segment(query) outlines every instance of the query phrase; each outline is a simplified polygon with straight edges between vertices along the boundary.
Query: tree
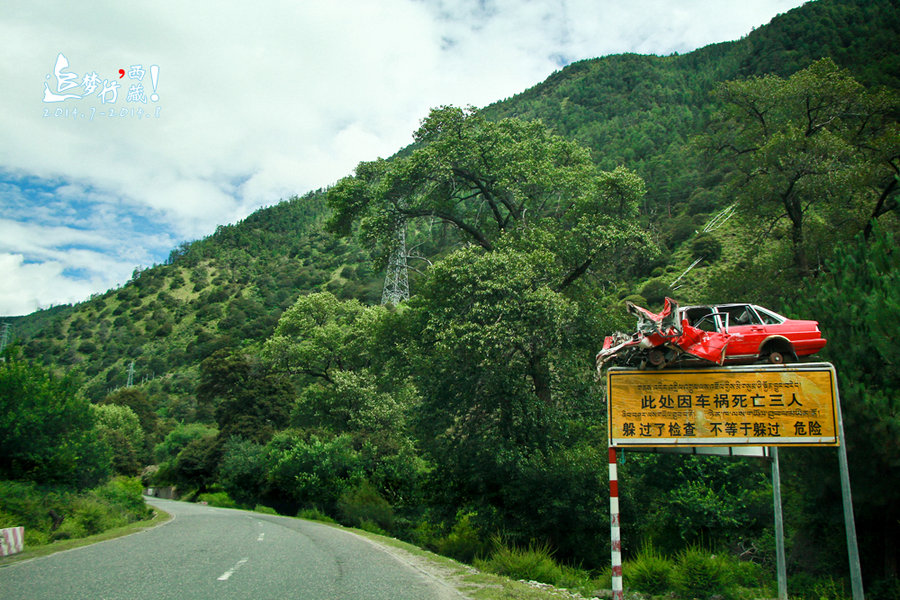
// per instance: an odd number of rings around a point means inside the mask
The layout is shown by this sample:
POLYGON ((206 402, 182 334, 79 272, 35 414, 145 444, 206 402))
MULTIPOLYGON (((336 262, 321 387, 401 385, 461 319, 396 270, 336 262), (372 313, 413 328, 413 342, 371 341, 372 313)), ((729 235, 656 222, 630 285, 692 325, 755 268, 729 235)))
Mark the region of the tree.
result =
POLYGON ((578 427, 568 415, 595 408, 596 390, 592 390, 591 348, 582 347, 581 331, 586 325, 579 303, 554 288, 558 274, 547 251, 541 249, 528 252, 506 247, 502 239, 491 253, 474 246, 454 252, 431 268, 420 293, 409 300, 409 330, 416 333, 409 341, 410 371, 422 398, 414 420, 418 442, 433 464, 431 498, 436 505, 453 507, 450 519, 461 506, 480 514, 488 531, 500 528, 527 544, 529 535, 563 543, 551 530, 566 520, 562 515, 583 501, 585 496, 568 485, 596 493, 599 480, 587 465, 598 462, 589 453, 571 450, 579 442, 578 427), (529 504, 527 498, 535 496, 521 482, 546 481, 565 455, 575 463, 566 476, 566 485, 541 498, 547 504, 529 504))
POLYGON ((293 389, 285 378, 265 365, 253 361, 244 354, 227 350, 219 350, 200 364, 200 381, 197 388, 198 402, 215 405, 215 418, 219 428, 219 437, 223 442, 233 435, 261 443, 267 442, 275 432, 287 426, 293 397, 293 389))
POLYGON ((369 335, 365 330, 366 323, 377 317, 372 313, 382 309, 367 309, 356 300, 341 301, 328 291, 301 296, 281 317, 271 338, 266 341, 262 354, 269 364, 281 371, 331 383, 334 371, 347 370, 366 365, 367 355, 363 341, 369 335), (369 313, 367 317, 363 318, 364 313, 369 313))
POLYGON ((795 271, 801 276, 809 272, 808 245, 809 228, 815 224, 834 232, 869 231, 869 222, 897 209, 897 175, 900 171, 900 130, 896 121, 897 93, 867 90, 826 57, 786 79, 771 75, 721 84, 714 94, 724 107, 714 120, 708 134, 698 138, 700 145, 716 157, 725 160, 730 169, 729 188, 739 201, 745 213, 762 227, 770 230, 782 219, 788 220, 795 271))
POLYGON ((144 390, 136 387, 125 387, 110 393, 100 404, 105 405, 115 405, 129 408, 137 416, 142 432, 142 438, 146 443, 139 460, 149 459, 154 443, 158 440, 159 428, 159 419, 147 394, 144 390))
POLYGON ((137 475, 144 463, 145 451, 144 442, 145 436, 137 416, 130 407, 111 404, 92 406, 97 421, 96 430, 99 439, 103 441, 110 449, 112 453, 111 462, 114 472, 126 475, 137 475))
POLYGON ((108 475, 109 449, 98 440, 94 432, 95 418, 90 405, 78 392, 78 382, 72 375, 58 376, 37 364, 25 361, 12 350, 6 351, 5 360, 0 361, 0 469, 0 477, 11 479, 25 479, 43 483, 61 483, 83 487, 95 485, 108 475))
POLYGON ((554 287, 562 290, 590 270, 608 268, 612 265, 600 259, 617 251, 623 258, 630 251, 649 246, 646 235, 635 224, 638 202, 644 191, 643 180, 623 167, 607 173, 595 170, 586 149, 553 133, 540 122, 507 119, 492 123, 473 109, 443 107, 433 110, 414 135, 416 145, 409 155, 359 164, 354 176, 345 178, 329 191, 327 199, 334 212, 330 225, 333 230, 346 235, 357 225, 363 241, 386 258, 394 248, 398 223, 423 220, 440 222, 458 231, 462 239, 491 252, 502 238, 525 238, 524 244, 541 245, 553 251, 548 258, 560 267, 554 287), (537 229, 542 235, 529 235, 537 229))
MULTIPOLYGON (((900 561, 894 541, 900 534, 900 425, 900 352, 896 341, 896 325, 900 319, 900 256, 895 235, 876 225, 869 240, 860 235, 854 241, 839 245, 826 265, 825 273, 805 285, 795 299, 789 300, 798 314, 816 314, 828 343, 821 356, 833 362, 837 370, 846 439, 841 442, 846 444, 853 486, 853 503, 858 513, 857 524, 862 555, 872 559, 862 561, 866 568, 880 575, 896 576, 900 568, 900 561)), ((803 497, 819 500, 809 515, 822 515, 821 521, 811 516, 806 534, 811 535, 828 517, 821 508, 830 505, 836 522, 840 522, 840 489, 835 458, 819 452, 809 456, 796 468, 806 475, 803 497)))

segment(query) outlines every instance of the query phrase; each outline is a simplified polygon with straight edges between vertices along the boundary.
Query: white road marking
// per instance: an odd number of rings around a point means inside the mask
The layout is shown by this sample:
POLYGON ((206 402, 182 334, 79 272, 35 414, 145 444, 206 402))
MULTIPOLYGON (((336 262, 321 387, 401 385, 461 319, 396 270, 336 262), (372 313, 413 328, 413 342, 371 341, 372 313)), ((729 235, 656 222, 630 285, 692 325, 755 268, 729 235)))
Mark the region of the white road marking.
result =
POLYGON ((264 539, 265 533, 260 533, 257 539, 258 542, 262 542, 264 539))
POLYGON ((220 576, 218 578, 219 581, 227 581, 234 573, 239 568, 245 563, 249 560, 249 557, 239 560, 233 568, 228 570, 220 576))

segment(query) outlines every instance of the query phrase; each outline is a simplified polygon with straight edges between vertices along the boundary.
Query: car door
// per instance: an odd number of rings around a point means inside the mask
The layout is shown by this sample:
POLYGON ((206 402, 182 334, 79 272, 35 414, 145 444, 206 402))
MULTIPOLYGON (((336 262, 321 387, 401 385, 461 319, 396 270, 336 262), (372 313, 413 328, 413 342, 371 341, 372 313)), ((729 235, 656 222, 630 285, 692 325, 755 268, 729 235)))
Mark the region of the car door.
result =
POLYGON ((760 346, 768 336, 766 328, 757 314, 749 304, 718 305, 719 319, 727 319, 727 332, 732 336, 727 351, 728 358, 757 357, 760 346))

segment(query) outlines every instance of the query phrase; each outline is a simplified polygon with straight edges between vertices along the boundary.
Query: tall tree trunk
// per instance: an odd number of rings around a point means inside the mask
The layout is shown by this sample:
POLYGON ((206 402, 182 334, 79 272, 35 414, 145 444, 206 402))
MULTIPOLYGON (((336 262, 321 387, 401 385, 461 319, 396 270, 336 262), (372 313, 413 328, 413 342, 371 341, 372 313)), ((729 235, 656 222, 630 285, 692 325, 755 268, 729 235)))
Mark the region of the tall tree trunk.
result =
POLYGON ((535 392, 538 398, 546 404, 552 403, 551 379, 549 367, 546 363, 545 355, 535 347, 535 343, 532 343, 529 359, 529 369, 535 392))
POLYGON ((794 265, 798 274, 802 277, 808 274, 809 270, 808 261, 804 244, 804 240, 802 224, 793 224, 791 235, 794 265))

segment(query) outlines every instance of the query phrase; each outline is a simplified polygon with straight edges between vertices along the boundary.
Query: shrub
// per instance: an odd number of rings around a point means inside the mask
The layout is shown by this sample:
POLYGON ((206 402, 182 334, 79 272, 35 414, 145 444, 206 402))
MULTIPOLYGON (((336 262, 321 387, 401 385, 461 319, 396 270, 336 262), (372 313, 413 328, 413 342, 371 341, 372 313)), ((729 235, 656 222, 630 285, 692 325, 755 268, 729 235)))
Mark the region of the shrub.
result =
POLYGON ((743 587, 750 588, 758 587, 766 585, 768 578, 762 566, 754 562, 748 561, 735 561, 730 570, 732 581, 736 584, 743 587))
POLYGON ((93 535, 108 529, 125 524, 125 520, 121 517, 116 517, 109 508, 96 499, 88 497, 76 503, 75 512, 72 518, 77 522, 86 535, 93 535))
POLYGON ((67 519, 62 525, 50 534, 50 540, 53 541, 81 538, 86 536, 87 534, 80 522, 74 519, 67 519))
POLYGON ((316 507, 310 508, 302 509, 296 514, 297 518, 328 523, 337 524, 336 520, 321 511, 316 507))
POLYGON ((388 535, 386 531, 379 527, 377 523, 368 519, 364 519, 359 523, 358 528, 369 532, 381 535, 388 535))
POLYGON ((659 594, 670 590, 672 583, 673 564, 662 556, 648 544, 637 556, 633 561, 626 565, 623 571, 627 579, 628 586, 638 591, 651 594, 659 594))
POLYGON ((236 503, 225 491, 218 491, 220 492, 203 493, 198 496, 197 501, 200 502, 205 502, 211 506, 225 508, 238 508, 236 503))
POLYGON ((337 503, 338 512, 342 520, 352 526, 361 526, 363 521, 373 522, 382 528, 388 530, 392 529, 394 516, 392 507, 367 480, 358 485, 347 489, 340 496, 337 503))
MULTIPOLYGON (((789 578, 788 588, 796 597, 805 600, 842 600, 849 597, 844 584, 840 579, 836 580, 830 577, 816 577, 808 573, 797 573, 789 578)), ((871 594, 867 589, 867 596, 871 598, 871 594)))
POLYGON ((729 598, 729 589, 728 572, 720 559, 696 547, 684 551, 679 555, 676 566, 673 572, 673 582, 676 593, 685 598, 707 598, 713 595, 729 598))
POLYGON ((867 585, 865 590, 868 597, 873 600, 900 600, 900 579, 893 577, 888 578, 875 581, 871 586, 867 585))
POLYGON ((709 263, 713 262, 721 256, 722 246, 718 240, 710 234, 704 233, 697 236, 691 243, 691 251, 694 259, 704 258, 709 263))
POLYGON ((520 580, 528 580, 551 584, 555 584, 563 578, 563 570, 553 559, 553 553, 549 546, 545 544, 539 545, 531 544, 525 549, 507 546, 495 537, 495 550, 489 559, 485 561, 476 561, 476 567, 497 574, 520 580))
POLYGON ((278 515, 278 513, 275 509, 261 504, 257 504, 252 511, 264 514, 274 515, 278 515))
POLYGON ((649 279, 644 285, 641 290, 640 295, 644 297, 649 304, 661 304, 664 300, 666 296, 672 296, 672 290, 670 286, 661 279, 649 279))
POLYGON ((647 299, 643 296, 639 294, 629 294, 622 299, 622 305, 624 308, 624 302, 628 301, 639 306, 643 307, 647 305, 647 299))
POLYGON ((153 514, 153 510, 144 502, 143 491, 141 480, 136 477, 116 477, 91 492, 116 510, 130 523, 147 519, 153 514))
MULTIPOLYGON (((448 535, 433 540, 430 544, 437 553, 454 558, 461 561, 470 563, 475 559, 485 556, 490 546, 484 541, 484 537, 474 524, 477 513, 469 512, 457 514, 457 520, 448 535)), ((419 526, 423 529, 428 526, 419 526)))

